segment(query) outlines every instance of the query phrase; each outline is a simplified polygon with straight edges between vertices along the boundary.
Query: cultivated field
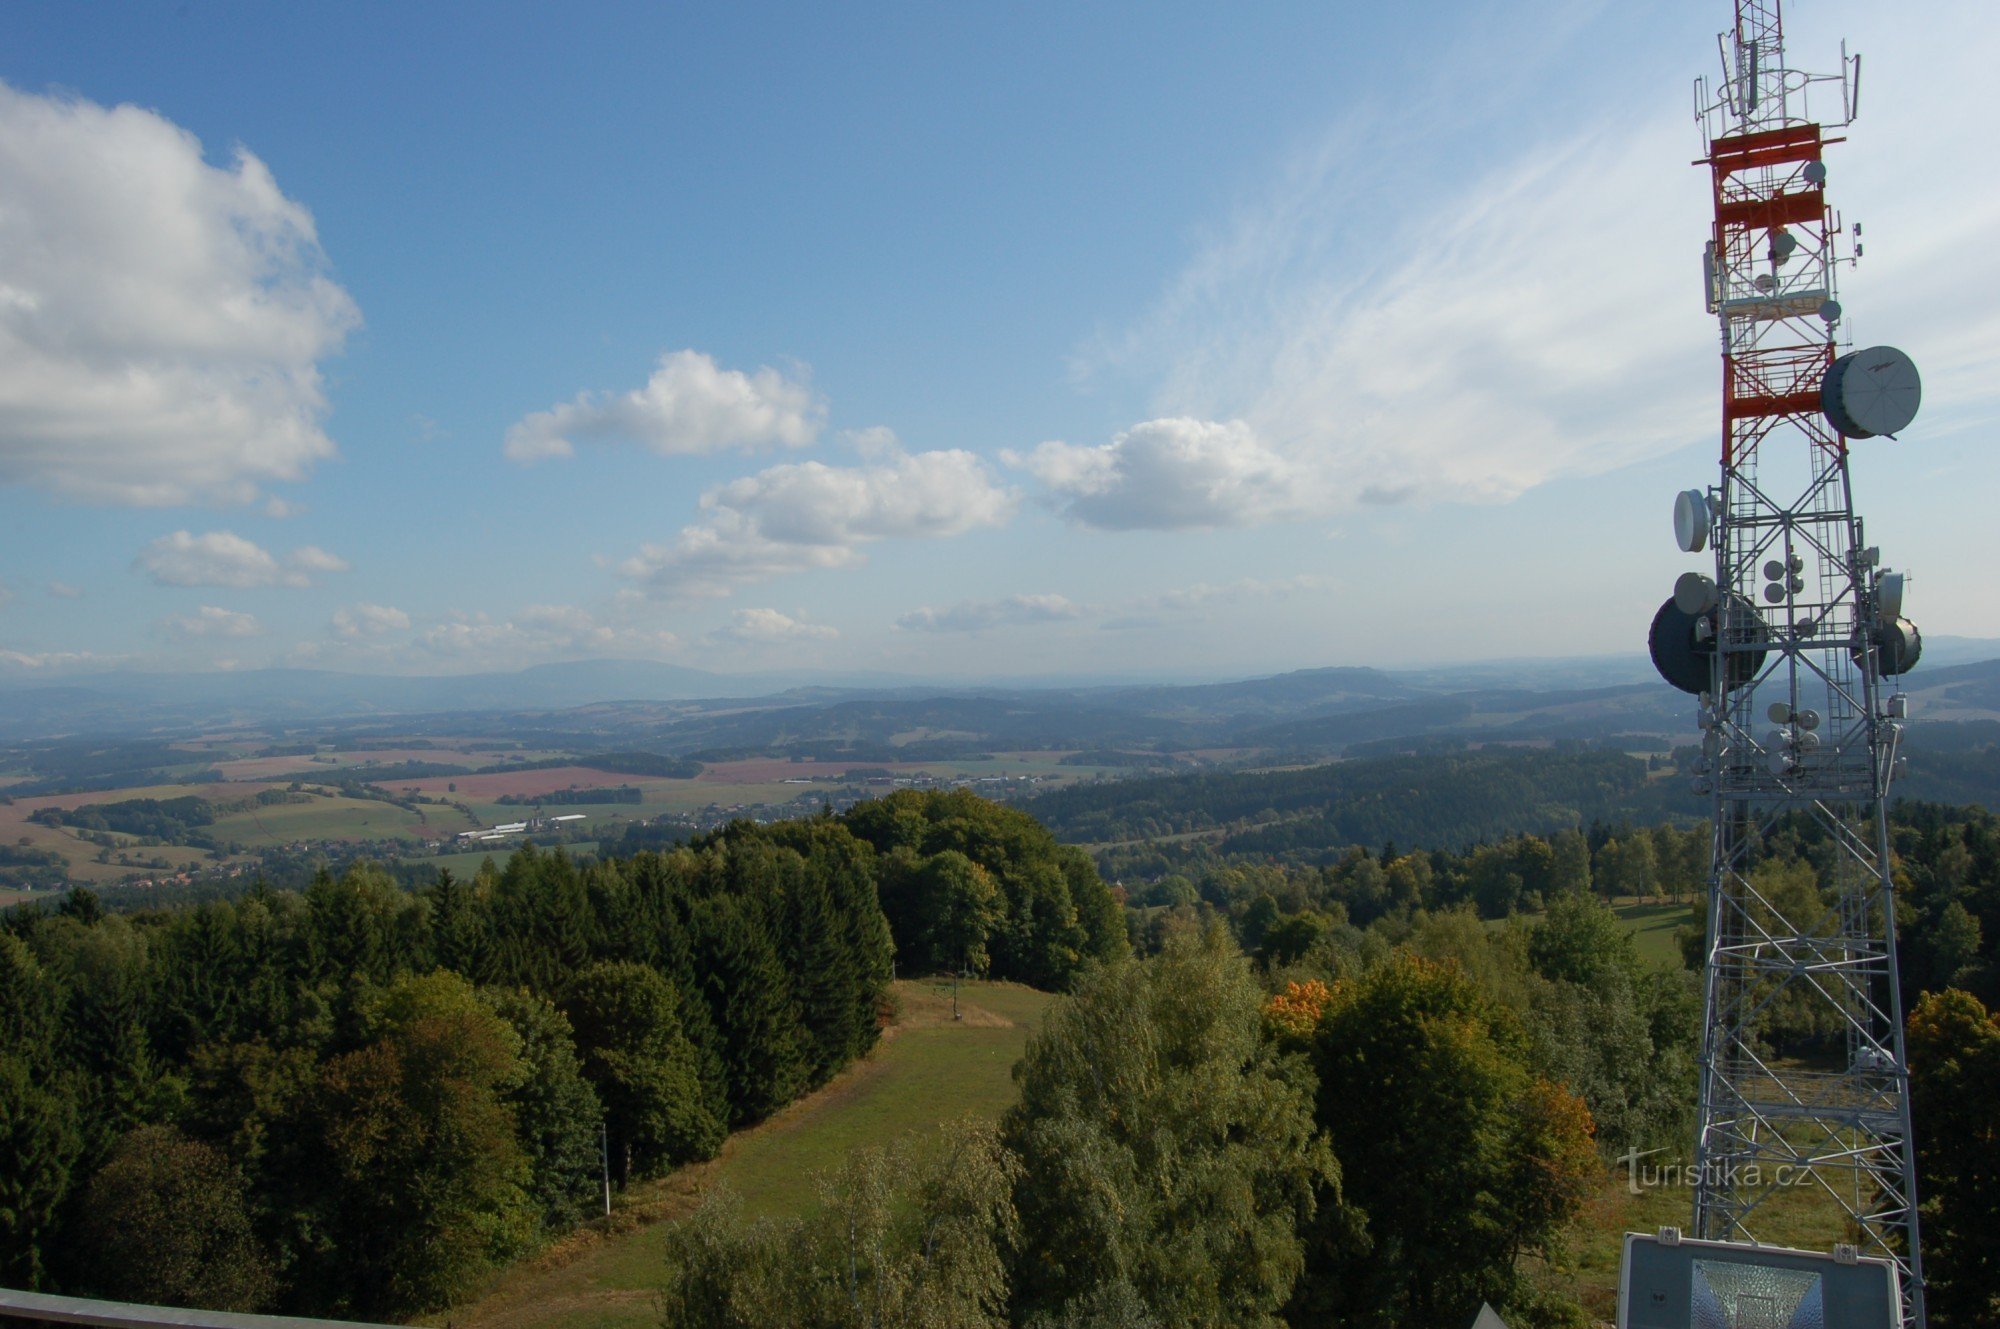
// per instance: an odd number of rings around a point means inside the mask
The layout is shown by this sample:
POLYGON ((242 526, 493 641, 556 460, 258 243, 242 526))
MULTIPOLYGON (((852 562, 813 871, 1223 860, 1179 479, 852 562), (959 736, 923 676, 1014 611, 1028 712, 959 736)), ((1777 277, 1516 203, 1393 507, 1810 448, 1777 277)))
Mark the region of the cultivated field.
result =
POLYGON ((731 1136, 718 1159, 631 1190, 621 1201, 613 1232, 587 1231, 502 1277, 486 1297, 429 1321, 459 1329, 651 1329, 658 1321, 651 1297, 662 1280, 665 1223, 686 1214, 720 1185, 737 1192, 750 1214, 780 1217, 806 1212, 815 1203, 814 1178, 840 1164, 857 1146, 880 1145, 969 1114, 993 1121, 1015 1097, 1011 1070, 1052 996, 1010 984, 972 983, 962 989, 963 1020, 952 1021, 949 991, 927 982, 898 982, 901 1015, 876 1051, 818 1092, 758 1126, 731 1136))

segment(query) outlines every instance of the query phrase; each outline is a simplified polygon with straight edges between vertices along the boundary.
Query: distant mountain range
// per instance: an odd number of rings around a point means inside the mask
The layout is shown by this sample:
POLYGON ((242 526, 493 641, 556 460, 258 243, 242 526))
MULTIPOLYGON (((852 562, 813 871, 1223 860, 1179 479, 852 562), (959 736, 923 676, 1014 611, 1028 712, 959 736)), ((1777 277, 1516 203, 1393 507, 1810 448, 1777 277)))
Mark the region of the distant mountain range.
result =
MULTIPOLYGON (((599 660, 543 665, 515 672, 444 676, 364 675, 294 669, 188 674, 101 673, 37 685, 0 683, 0 741, 37 743, 69 737, 160 737, 230 726, 306 730, 493 731, 496 720, 553 745, 645 747, 674 754, 781 753, 881 760, 993 750, 1101 749, 1151 754, 1218 748, 1328 754, 1363 745, 1451 738, 1522 742, 1645 736, 1657 740, 1692 734, 1693 703, 1657 680, 1642 656, 1479 663, 1404 670, 1334 667, 1222 682, 1182 683, 1019 682, 955 684, 882 675, 724 675, 658 662, 599 660)), ((1924 663, 1906 680, 1918 719, 2000 719, 2000 641, 1928 639, 1924 663)))

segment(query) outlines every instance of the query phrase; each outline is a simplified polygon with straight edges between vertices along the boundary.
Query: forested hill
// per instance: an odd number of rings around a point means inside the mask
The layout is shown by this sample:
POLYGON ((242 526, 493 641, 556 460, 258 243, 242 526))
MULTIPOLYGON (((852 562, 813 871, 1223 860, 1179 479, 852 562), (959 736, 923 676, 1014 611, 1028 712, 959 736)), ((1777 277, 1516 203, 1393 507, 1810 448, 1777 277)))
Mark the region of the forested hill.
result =
POLYGON ((1703 810, 1681 780, 1649 778, 1644 762, 1616 751, 1484 750, 1339 762, 1295 770, 1160 777, 1071 787, 1032 800, 1026 808, 1065 841, 1082 844, 1116 842, 1227 827, 1257 839, 1265 851, 1279 851, 1291 843, 1379 845, 1389 841, 1412 848, 1456 849, 1521 833, 1542 834, 1599 820, 1650 824, 1703 810))

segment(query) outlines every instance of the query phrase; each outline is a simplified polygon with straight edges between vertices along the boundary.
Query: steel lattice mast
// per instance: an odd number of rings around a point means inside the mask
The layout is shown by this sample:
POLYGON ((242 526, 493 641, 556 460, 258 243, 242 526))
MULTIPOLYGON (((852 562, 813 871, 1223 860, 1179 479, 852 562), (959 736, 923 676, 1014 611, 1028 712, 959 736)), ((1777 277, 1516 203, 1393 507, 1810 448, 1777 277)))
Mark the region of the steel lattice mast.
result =
POLYGON ((1713 545, 1714 577, 1686 573, 1653 625, 1653 656, 1671 682, 1699 695, 1703 748, 1694 784, 1713 798, 1694 1235, 1711 1241, 1756 1242, 1775 1206, 1796 1207, 1801 1188, 1846 1221, 1843 1241, 1901 1266, 1905 1326, 1925 1325, 1908 1084, 1896 957, 1886 805, 1905 705, 1892 680, 1915 663, 1921 640, 1901 615, 1902 579, 1880 567, 1853 502, 1847 461, 1850 440, 1897 432, 1914 414, 1918 390, 1914 366, 1889 347, 1845 354, 1835 270, 1861 253, 1858 238, 1827 205, 1824 150, 1853 116, 1860 62, 1843 56, 1840 75, 1818 79, 1786 67, 1779 0, 1737 0, 1735 30, 1722 36, 1722 80, 1696 89, 1716 216, 1703 267, 1709 307, 1719 318, 1723 364, 1720 485, 1683 494, 1676 505, 1677 536, 1688 553, 1713 545), (1827 840, 1816 891, 1757 868, 1766 834, 1794 818, 1815 824, 1827 840), (1777 1024, 1819 1032, 1813 1057, 1776 1044, 1777 1024), (1808 98, 1839 114, 1813 120, 1808 98))

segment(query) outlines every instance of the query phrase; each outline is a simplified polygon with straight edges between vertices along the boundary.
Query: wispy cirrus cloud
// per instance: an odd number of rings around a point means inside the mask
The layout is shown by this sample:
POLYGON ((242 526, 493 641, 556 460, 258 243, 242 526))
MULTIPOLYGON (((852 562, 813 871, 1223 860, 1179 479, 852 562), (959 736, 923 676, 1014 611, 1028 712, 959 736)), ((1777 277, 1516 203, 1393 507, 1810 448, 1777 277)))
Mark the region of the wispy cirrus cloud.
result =
POLYGON ((254 615, 214 606, 201 606, 195 613, 168 616, 157 625, 166 636, 183 639, 202 638, 246 638, 261 635, 264 630, 254 615))
POLYGON ((977 633, 994 629, 1092 621, 1106 627, 1155 626, 1165 620, 1159 618, 1135 619, 1135 615, 1184 615, 1197 612, 1215 601, 1239 602, 1286 597, 1299 592, 1324 589, 1327 579, 1308 574, 1291 578, 1270 580, 1246 578, 1224 583, 1201 583, 1099 603, 1080 603, 1059 593, 1016 594, 992 599, 962 601, 943 607, 924 606, 900 616, 895 625, 902 630, 944 633, 977 633))
POLYGON ((922 607, 898 617, 895 625, 903 630, 931 632, 979 632, 994 628, 1071 621, 1090 616, 1094 611, 1059 594, 1018 594, 996 599, 965 601, 943 607, 922 607))

